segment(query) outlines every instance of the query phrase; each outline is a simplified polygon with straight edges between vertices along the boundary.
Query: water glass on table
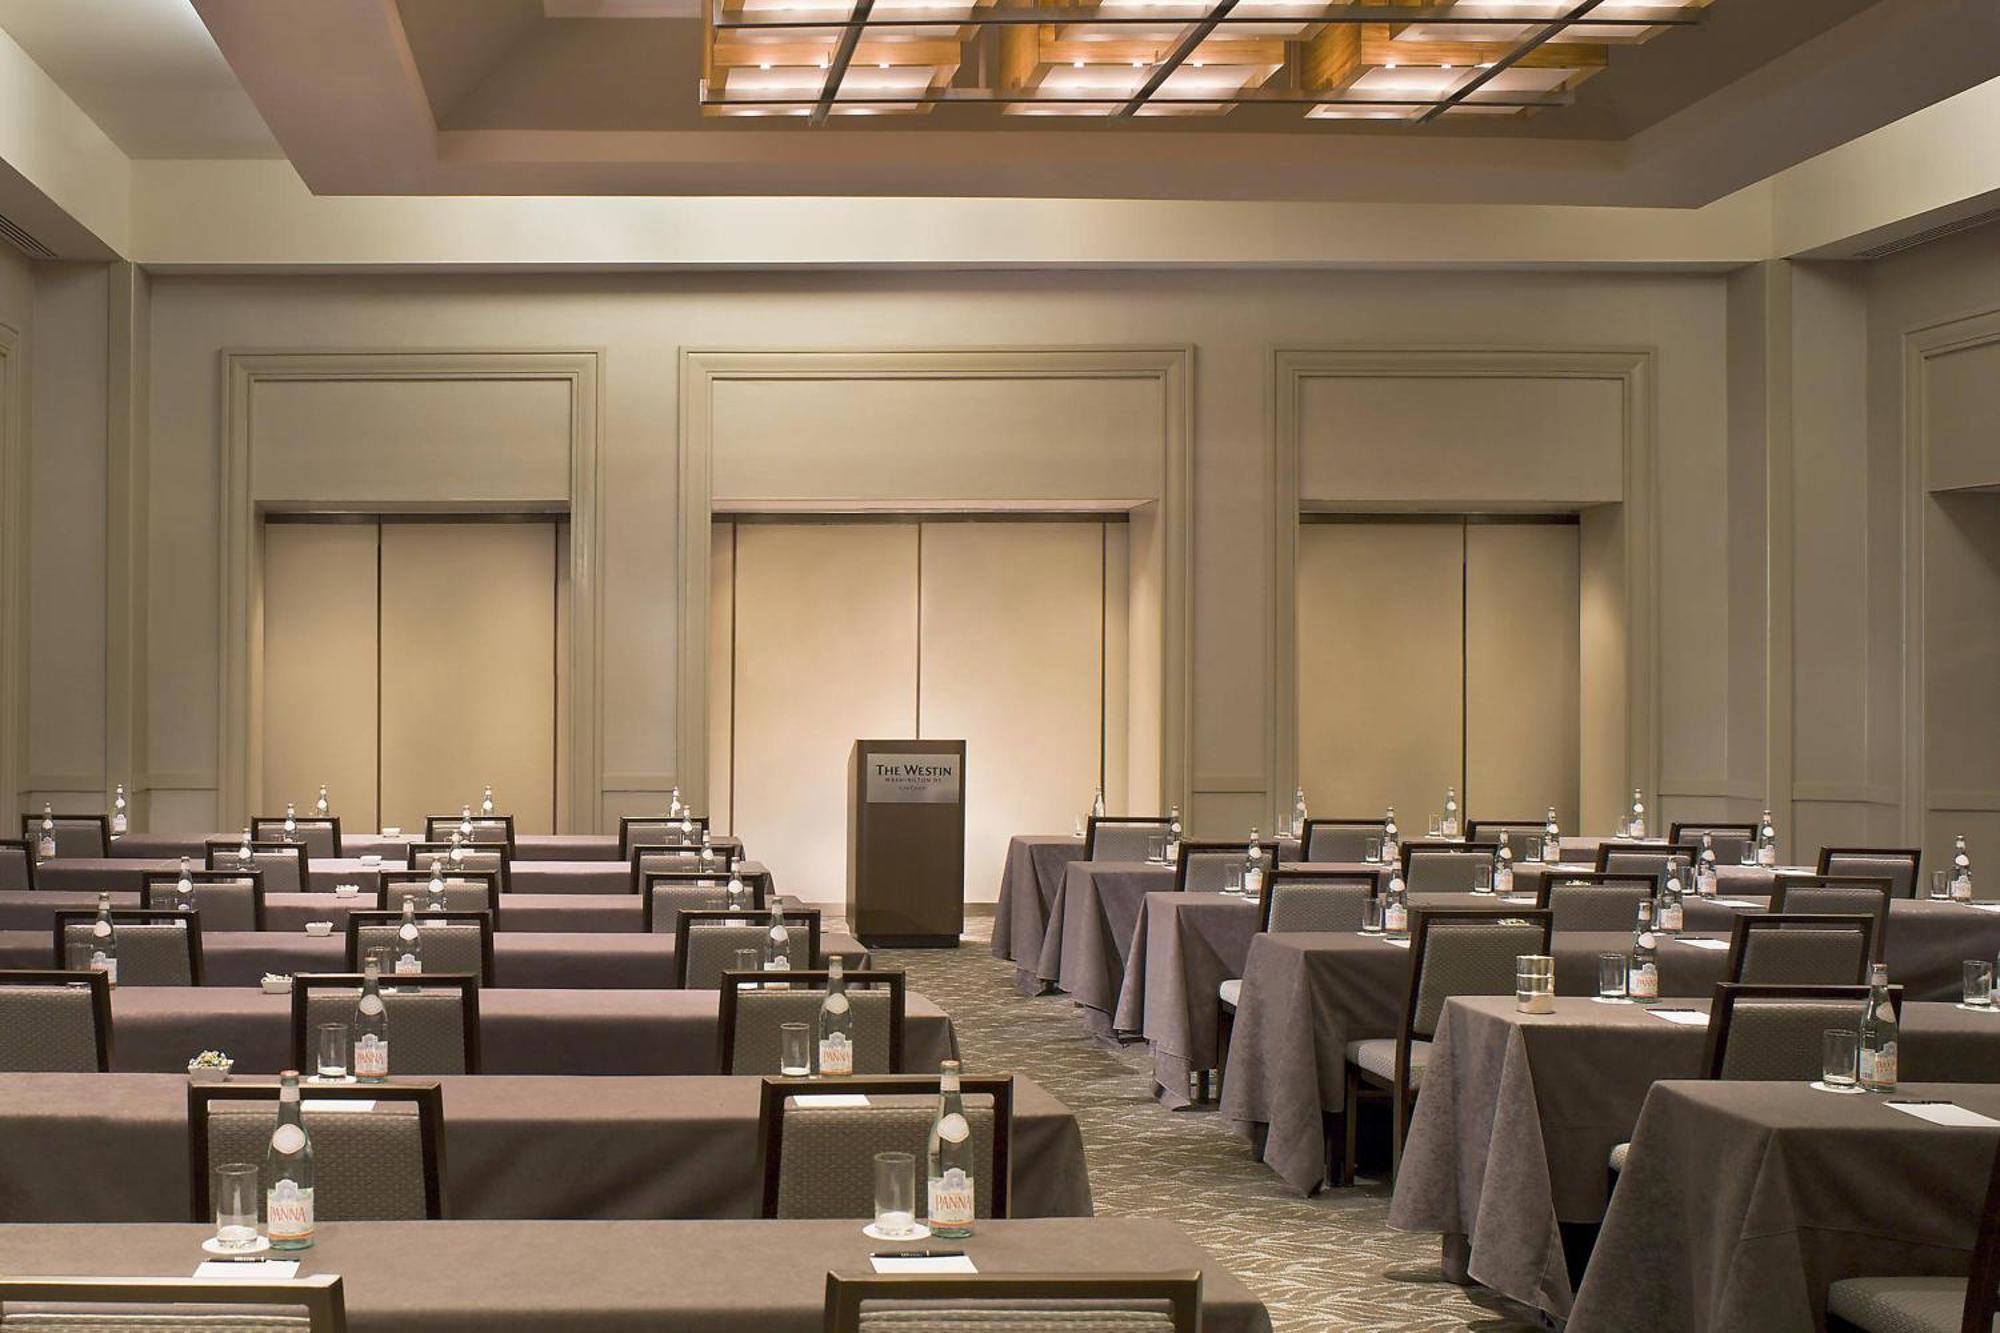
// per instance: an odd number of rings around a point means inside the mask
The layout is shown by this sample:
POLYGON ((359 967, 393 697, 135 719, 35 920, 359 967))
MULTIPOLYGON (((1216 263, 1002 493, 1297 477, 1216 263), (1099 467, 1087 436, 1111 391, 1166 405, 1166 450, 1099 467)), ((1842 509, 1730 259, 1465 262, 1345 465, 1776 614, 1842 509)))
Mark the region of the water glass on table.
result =
POLYGON ((1824 1029, 1822 1034, 1823 1068, 1822 1078, 1818 1086, 1821 1090, 1842 1093, 1860 1092, 1858 1080, 1859 1028, 1824 1029))
POLYGON ((1992 991, 1994 975, 1994 963, 1981 959, 1970 959, 1963 962, 1963 1007, 1989 1010, 1992 1006, 1992 991))
POLYGON ((1244 893, 1244 872, 1242 867, 1232 865, 1224 871, 1223 885, 1221 891, 1226 894, 1240 896, 1244 893))
POLYGON ((1491 894, 1494 890, 1492 865, 1479 862, 1472 867, 1472 892, 1476 894, 1491 894))
POLYGON ((1938 901, 1948 901, 1950 897, 1948 872, 1941 869, 1935 869, 1931 872, 1930 899, 1938 901))
POLYGON ((1383 849, 1383 839, 1378 837, 1369 837, 1364 840, 1364 862, 1370 864, 1378 864, 1382 861, 1383 849))
POLYGON ((1383 931, 1383 903, 1379 898, 1369 897, 1361 903, 1361 930, 1362 934, 1379 935, 1383 931))
POLYGON ((1628 957, 1622 953, 1602 953, 1598 959, 1598 1000, 1605 1002, 1625 1002, 1628 998, 1628 957))
POLYGON ((1167 839, 1163 834, 1156 836, 1148 836, 1146 844, 1146 859, 1149 864, 1164 864, 1166 860, 1166 847, 1167 839))
POLYGON ((211 1174, 211 1196, 215 1213, 216 1231, 213 1248, 223 1250, 247 1251, 255 1248, 259 1239, 258 1222, 260 1166, 250 1163, 227 1163, 214 1168, 211 1174))
POLYGON ((780 1075, 790 1077, 805 1077, 811 1074, 811 1053, 807 1024, 794 1022, 781 1024, 781 1040, 780 1075))
POLYGON ((318 1080, 326 1082, 344 1082, 349 1070, 349 1029, 345 1023, 323 1023, 317 1027, 317 1062, 316 1069, 318 1080))
POLYGON ((874 1156, 874 1230, 884 1238, 912 1237, 921 1234, 915 1218, 914 1157, 907 1152, 882 1152, 874 1156))

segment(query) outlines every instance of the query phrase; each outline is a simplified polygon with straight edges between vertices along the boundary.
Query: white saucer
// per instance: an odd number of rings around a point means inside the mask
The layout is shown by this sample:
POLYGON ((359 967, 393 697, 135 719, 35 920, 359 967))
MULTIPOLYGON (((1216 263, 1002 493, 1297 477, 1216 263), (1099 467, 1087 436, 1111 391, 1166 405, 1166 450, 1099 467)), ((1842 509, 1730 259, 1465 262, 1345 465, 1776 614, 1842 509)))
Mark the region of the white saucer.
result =
POLYGON ((1962 1002, 1956 1002, 1953 1007, 1957 1009, 1969 1012, 1985 1014, 2000 1013, 2000 1006, 1991 1005, 1983 1006, 1972 1006, 1962 1002))
POLYGON ((1628 997, 1621 997, 1594 996, 1591 1000, 1596 1003, 1611 1005, 1624 1005, 1633 1003, 1628 997))
POLYGON ((1809 1085, 1813 1090, 1840 1095, 1852 1095, 1862 1093, 1866 1090, 1857 1084, 1852 1086, 1838 1087, 1826 1084, 1818 1080, 1813 1080, 1809 1085))
POLYGON ((233 1259, 266 1252, 272 1247, 268 1236, 259 1235, 252 1244, 245 1246, 224 1246, 217 1237, 211 1237, 201 1242, 201 1247, 204 1252, 221 1257, 233 1259))
POLYGON ((301 1079, 302 1083, 309 1086, 338 1086, 355 1084, 358 1080, 355 1075, 348 1075, 337 1078, 328 1078, 316 1075, 312 1075, 301 1079))
POLYGON ((892 1242, 912 1241, 926 1239, 931 1236, 930 1229, 925 1224, 915 1223, 912 1230, 903 1234, 892 1234, 879 1229, 877 1225, 871 1222, 863 1227, 864 1234, 873 1239, 892 1242))

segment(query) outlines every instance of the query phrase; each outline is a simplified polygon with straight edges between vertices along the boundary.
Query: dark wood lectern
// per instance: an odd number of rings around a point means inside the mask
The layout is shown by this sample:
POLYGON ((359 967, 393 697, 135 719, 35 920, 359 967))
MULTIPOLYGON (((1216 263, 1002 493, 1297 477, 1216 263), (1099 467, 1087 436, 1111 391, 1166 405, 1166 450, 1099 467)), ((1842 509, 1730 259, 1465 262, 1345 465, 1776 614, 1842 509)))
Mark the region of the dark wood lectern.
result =
POLYGON ((847 929, 871 947, 957 947, 963 927, 965 742, 940 740, 857 740, 853 748, 848 787, 850 824, 846 902, 847 929))

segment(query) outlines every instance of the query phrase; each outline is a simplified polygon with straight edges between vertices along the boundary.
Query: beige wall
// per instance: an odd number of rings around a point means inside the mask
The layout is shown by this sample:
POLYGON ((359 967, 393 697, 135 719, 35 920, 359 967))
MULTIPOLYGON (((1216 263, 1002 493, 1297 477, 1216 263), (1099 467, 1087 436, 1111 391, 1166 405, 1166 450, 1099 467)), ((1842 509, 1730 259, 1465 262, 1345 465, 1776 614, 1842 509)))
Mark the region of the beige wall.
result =
POLYGON ((0 804, 10 827, 14 807, 24 802, 28 755, 26 746, 28 661, 27 654, 30 485, 31 449, 28 393, 35 283, 32 269, 18 253, 0 244, 0 804))

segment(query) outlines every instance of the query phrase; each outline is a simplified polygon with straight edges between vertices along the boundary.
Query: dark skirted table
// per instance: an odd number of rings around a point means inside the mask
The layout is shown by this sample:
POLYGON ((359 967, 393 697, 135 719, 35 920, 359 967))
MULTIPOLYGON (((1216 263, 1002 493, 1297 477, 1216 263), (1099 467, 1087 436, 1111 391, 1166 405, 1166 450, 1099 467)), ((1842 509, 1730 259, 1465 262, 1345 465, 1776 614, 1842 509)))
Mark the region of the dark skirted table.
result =
MULTIPOLYGON (((662 933, 542 933, 508 931, 495 935, 493 987, 510 988, 665 989, 675 987, 675 936, 662 933)), ((314 937, 302 931, 202 932, 205 987, 256 987, 267 973, 336 972, 348 970, 344 925, 330 936, 314 937)), ((47 968, 54 963, 52 930, 0 932, 0 968, 47 968)), ((821 953, 840 955, 849 967, 864 963, 869 953, 848 934, 831 933, 821 936, 821 953)))
MULTIPOLYGON (((618 836, 612 834, 516 834, 515 858, 524 861, 558 860, 563 861, 621 861, 618 836)), ((213 834, 167 833, 129 833, 113 840, 111 853, 114 857, 177 858, 183 855, 199 859, 209 838, 233 838, 239 836, 239 829, 213 834)), ((372 832, 344 831, 341 848, 344 856, 355 857, 373 854, 402 863, 410 843, 422 840, 409 832, 393 836, 372 832)), ((731 837, 714 837, 715 846, 740 846, 739 840, 731 837)))
MULTIPOLYGON (((503 897, 497 930, 503 934, 518 931, 545 933, 637 933, 643 929, 643 898, 622 889, 604 894, 510 892, 503 897)), ((350 910, 374 910, 375 897, 372 891, 345 897, 332 892, 266 894, 266 928, 283 931, 302 930, 307 921, 330 921, 341 931, 350 910)), ((0 892, 0 930, 52 930, 56 910, 95 909, 96 892, 36 892, 0 892)), ((142 895, 137 890, 112 892, 113 907, 138 908, 142 895)), ((779 897, 789 910, 801 906, 795 898, 779 897)))
MULTIPOLYGON (((138 893, 147 874, 173 874, 179 867, 179 858, 111 858, 60 858, 39 864, 35 874, 36 891, 97 893, 106 891, 138 893)), ((613 860, 515 860, 509 867, 509 891, 532 895, 575 894, 588 895, 631 893, 630 863, 613 860)), ((330 893, 343 884, 355 884, 363 894, 373 894, 379 886, 381 871, 406 869, 400 861, 370 864, 355 857, 317 858, 309 863, 311 889, 330 893)), ((741 862, 743 877, 769 879, 769 871, 758 862, 741 862)))
POLYGON ((1016 984, 1026 993, 1035 993, 1042 988, 1033 974, 1051 909, 1067 866, 1082 857, 1084 839, 1067 835, 1016 835, 1010 839, 1002 871, 991 942, 992 956, 1016 963, 1016 984))
MULTIPOLYGON (((1968 959, 1993 958, 2000 950, 2000 903, 1959 903, 1926 899, 1893 899, 1890 904, 1885 960, 1893 982, 1903 986, 1907 1001, 1956 1002, 1962 995, 1962 963, 1968 959)), ((1769 893, 1725 893, 1716 900, 1689 899, 1686 922, 1691 929, 1712 930, 1727 935, 1737 916, 1768 911, 1769 893)))
MULTIPOLYGON (((1851 1276, 1966 1276, 2000 1128, 1938 1126, 1890 1107, 1881 1096, 1821 1094, 1803 1083, 1697 1082, 1657 1082, 1646 1099, 1627 1160, 1567 1325, 1571 1333, 1742 1333, 1821 1328, 1829 1284, 1851 1276)), ((1897 1097, 1946 1099, 1987 1117, 2000 1118, 2000 1086, 1911 1082, 1900 1087, 1897 1097)))
MULTIPOLYGON (((311 1249, 298 1253, 300 1275, 341 1274, 350 1333, 642 1333, 687 1329, 707 1333, 821 1333, 827 1273, 867 1274, 870 1253, 885 1246, 864 1236, 857 1221, 735 1221, 499 1222, 426 1221, 323 1224, 311 1249)), ((1200 1270, 1203 1278, 1203 1328, 1209 1333, 1269 1333, 1271 1319, 1261 1303, 1214 1258, 1171 1224, 1154 1220, 1092 1218, 983 1221, 973 1239, 954 1242, 983 1273, 1200 1270)), ((189 1276, 213 1227, 190 1224, 0 1226, 0 1271, 18 1275, 189 1276)))
MULTIPOLYGON (((1658 1080, 1698 1078, 1708 1034, 1706 1023, 1671 1021, 1646 1007, 1562 996, 1553 1015, 1520 1014, 1511 997, 1452 998, 1445 1006, 1395 1185, 1389 1224, 1402 1229, 1440 1233, 1456 1254, 1470 1240, 1469 1276, 1487 1287, 1563 1318, 1573 1302, 1558 1223, 1593 1223, 1603 1219, 1608 1193, 1607 1159, 1613 1145, 1631 1140, 1649 1089, 1658 1080)), ((1901 1073, 1912 1080, 2000 1083, 2000 1012, 1972 1013, 1949 1004, 1905 1002, 1901 1016, 1901 1073)), ((1705 1020, 1709 1001, 1688 999, 1654 1007, 1705 1020)))
MULTIPOLYGON (((761 1079, 750 1077, 525 1077, 490 1075, 443 1078, 447 1215, 461 1219, 755 1218, 760 1207, 759 1116, 761 1079)), ((187 1080, 183 1074, 0 1074, 0 1222, 140 1222, 189 1220, 187 1080)), ((1091 1197, 1080 1133, 1074 1115, 1033 1081, 1015 1078, 1012 1214, 1019 1217, 1090 1216, 1091 1197)))
MULTIPOLYGON (((1286 1183, 1303 1195, 1318 1189, 1326 1173, 1321 1113, 1342 1107, 1346 1044, 1397 1035, 1410 984, 1410 949, 1376 936, 1300 932, 1257 935, 1249 948, 1221 1108, 1286 1183)), ((1628 950, 1630 937, 1624 932, 1558 932, 1554 941, 1558 993, 1587 996, 1595 994, 1598 955, 1628 950)), ((1662 942, 1660 956, 1662 996, 1707 997, 1725 972, 1726 950, 1700 947, 1685 938, 1662 942)))
MULTIPOLYGON (((718 992, 701 990, 487 989, 479 997, 483 1069, 486 1073, 608 1075, 709 1074, 718 1072, 718 992)), ((185 1072, 187 1061, 203 1049, 222 1049, 237 1060, 238 1073, 271 1074, 292 1066, 291 996, 247 988, 121 987, 113 992, 113 1069, 123 1072, 185 1072)), ((905 1066, 910 1073, 934 1071, 942 1059, 959 1057, 950 1018, 925 996, 908 994, 905 1066)))

